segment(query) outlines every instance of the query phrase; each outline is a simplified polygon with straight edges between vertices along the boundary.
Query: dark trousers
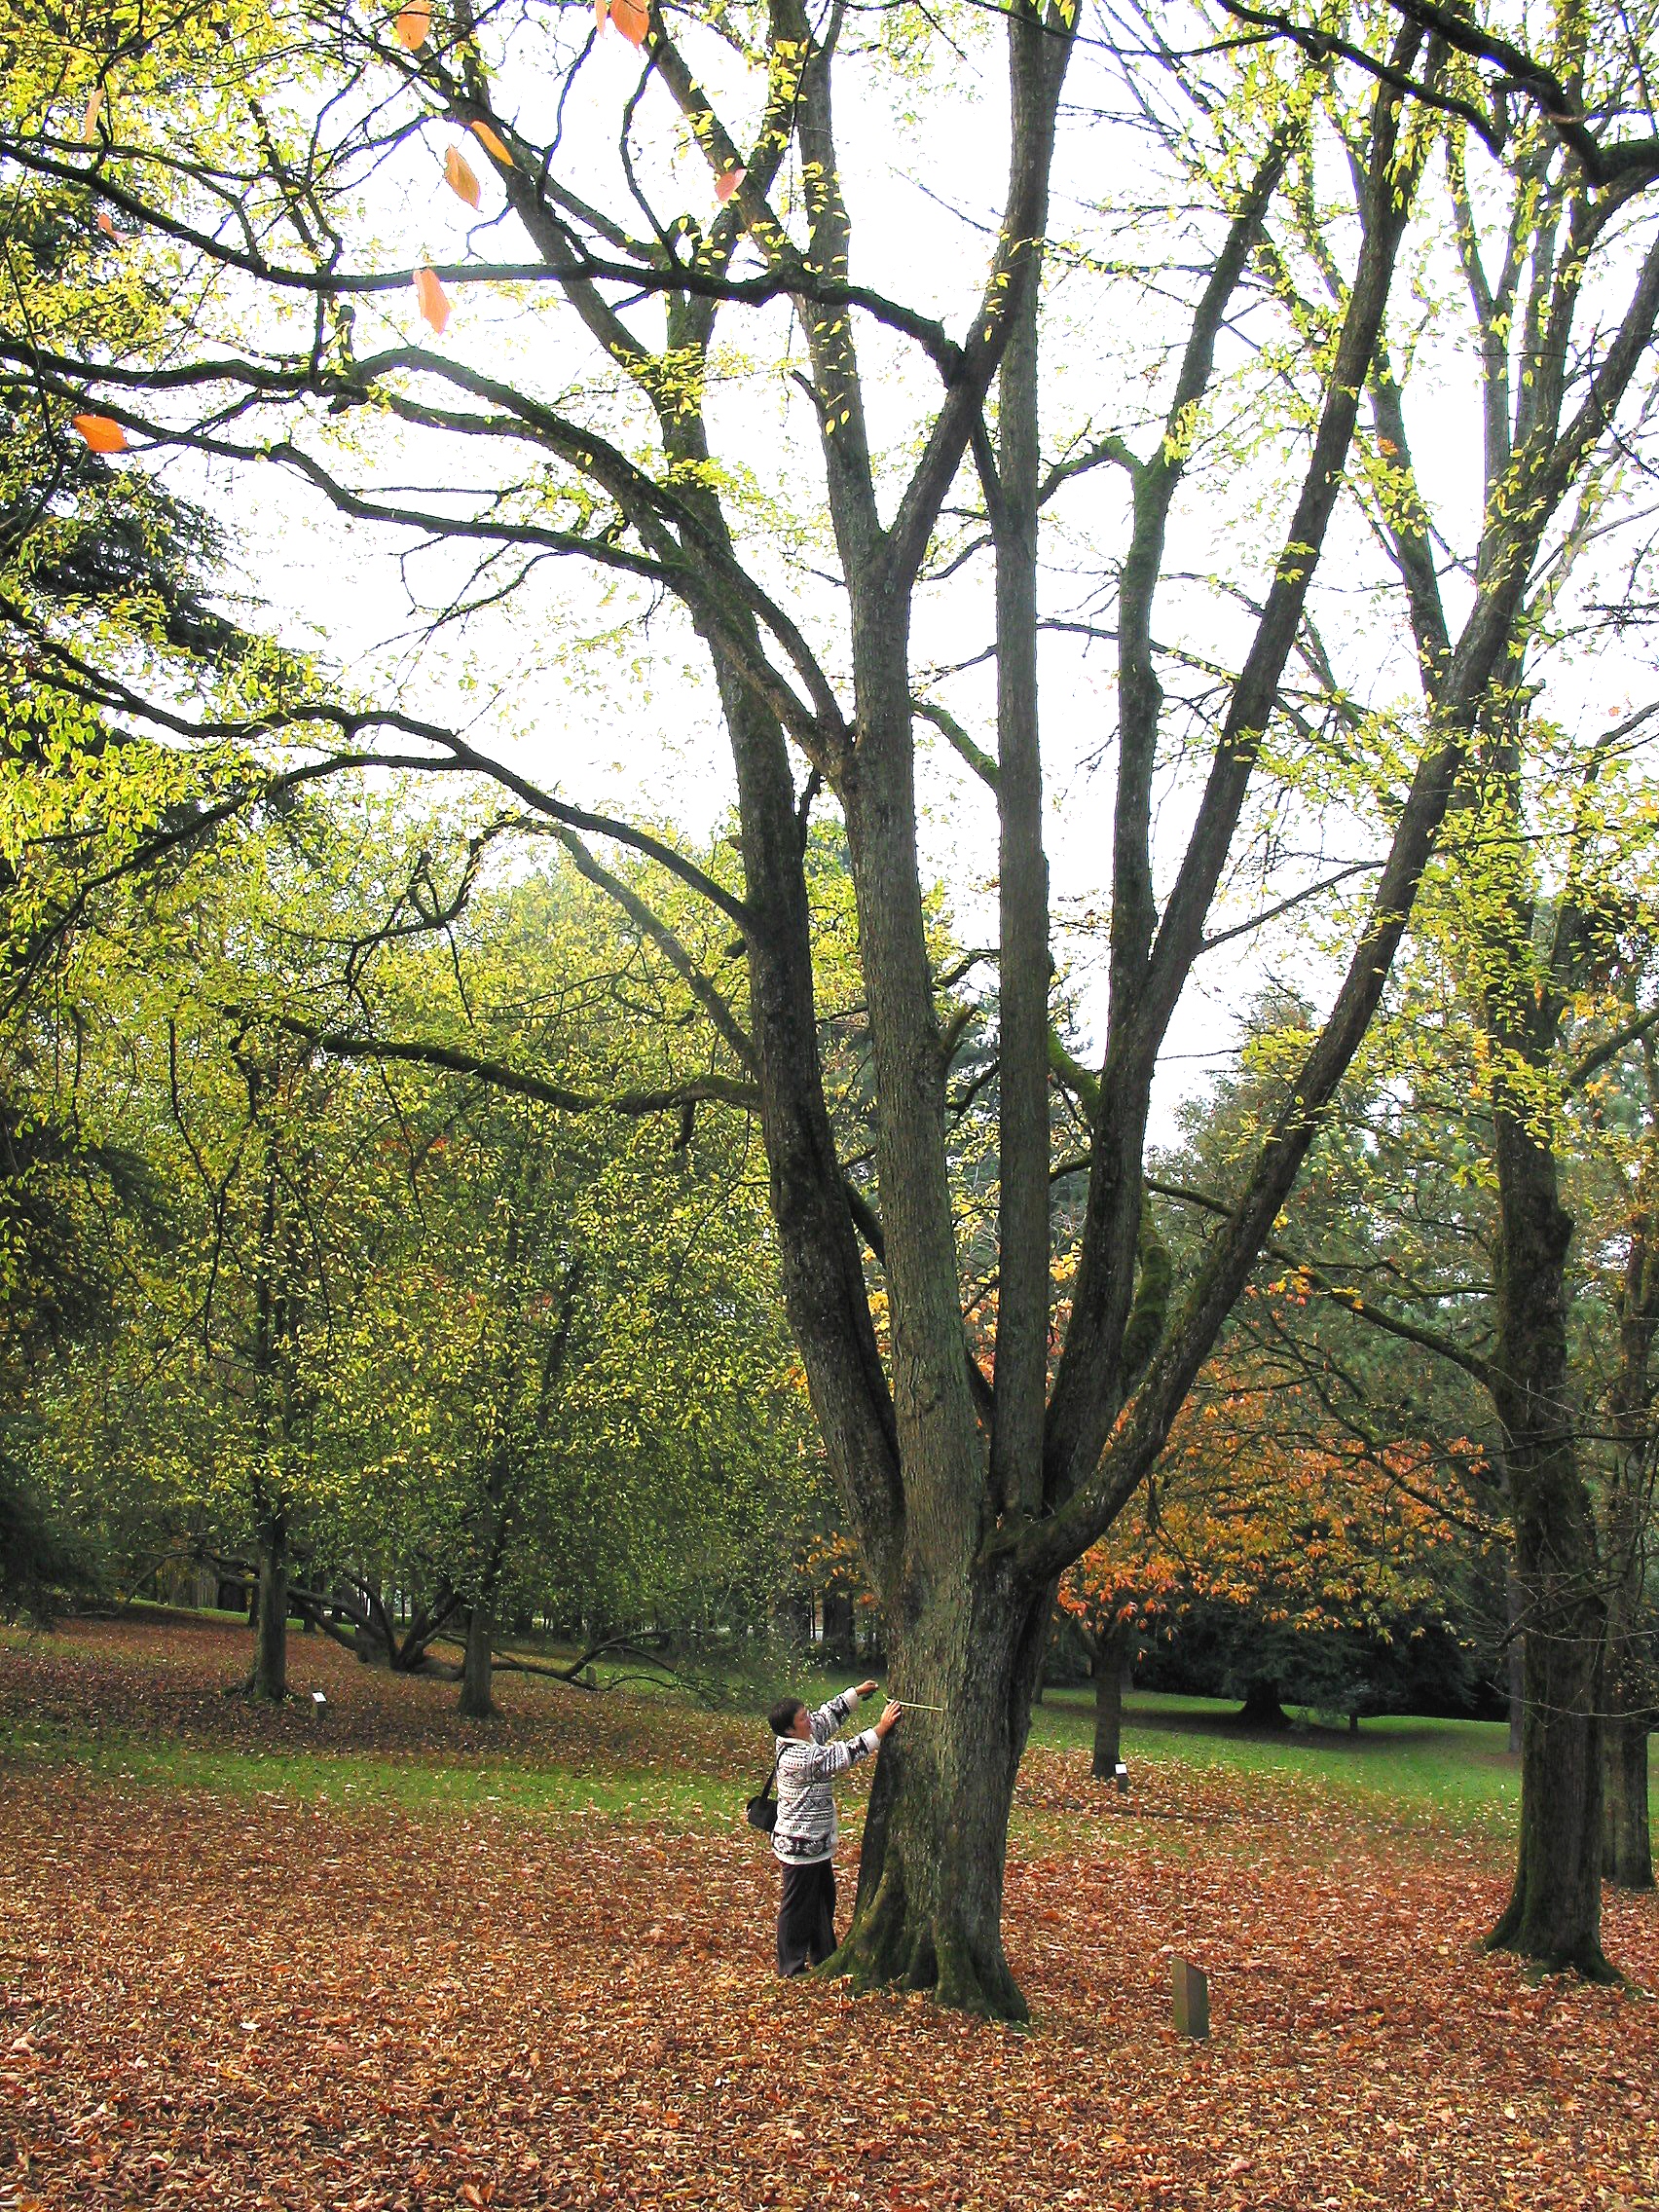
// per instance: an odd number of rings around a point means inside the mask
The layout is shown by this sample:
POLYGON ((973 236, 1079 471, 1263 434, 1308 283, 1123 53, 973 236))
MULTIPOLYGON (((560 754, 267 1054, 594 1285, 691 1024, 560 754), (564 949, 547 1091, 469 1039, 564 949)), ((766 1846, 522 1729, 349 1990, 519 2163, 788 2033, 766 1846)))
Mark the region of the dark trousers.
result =
POLYGON ((782 1896, 777 1928, 777 1971, 780 1976, 793 1976, 826 1960, 835 1948, 834 1919, 835 1892, 832 1862, 827 1860, 803 1865, 784 1865, 782 1872, 782 1896))

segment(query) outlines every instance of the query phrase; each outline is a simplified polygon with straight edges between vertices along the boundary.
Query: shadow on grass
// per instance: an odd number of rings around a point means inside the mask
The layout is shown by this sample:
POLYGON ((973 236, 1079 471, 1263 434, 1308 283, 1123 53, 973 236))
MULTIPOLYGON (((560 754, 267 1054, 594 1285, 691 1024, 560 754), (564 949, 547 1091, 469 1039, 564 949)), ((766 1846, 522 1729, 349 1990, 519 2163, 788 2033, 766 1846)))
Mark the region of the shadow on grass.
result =
MULTIPOLYGON (((1506 1768, 1516 1762, 1507 1749, 1505 1723, 1414 1715, 1368 1715, 1356 1732, 1346 1723, 1325 1722, 1305 1710, 1291 1709, 1291 1717, 1283 1724, 1262 1725, 1246 1720, 1239 1706, 1210 1700, 1128 1697, 1123 1705, 1124 1736, 1147 1733, 1209 1741, 1217 1745, 1249 1744, 1302 1748, 1364 1759, 1384 1758, 1403 1751, 1448 1751, 1506 1768)), ((1093 1725, 1093 1702, 1091 1689, 1048 1689, 1037 1713, 1093 1725)))

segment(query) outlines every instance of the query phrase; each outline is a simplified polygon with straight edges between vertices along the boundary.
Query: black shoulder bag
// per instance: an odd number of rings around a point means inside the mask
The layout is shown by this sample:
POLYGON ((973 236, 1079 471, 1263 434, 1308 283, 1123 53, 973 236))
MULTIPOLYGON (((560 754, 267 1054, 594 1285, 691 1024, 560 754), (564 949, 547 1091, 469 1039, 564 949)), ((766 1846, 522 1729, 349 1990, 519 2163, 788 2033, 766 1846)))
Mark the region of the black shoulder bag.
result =
POLYGON ((746 1816, 750 1825, 756 1829, 769 1834, 775 1829, 778 1816, 778 1804, 773 1792, 773 1783, 778 1770, 778 1759, 775 1758, 773 1768, 761 1792, 748 1798, 746 1806, 746 1816))

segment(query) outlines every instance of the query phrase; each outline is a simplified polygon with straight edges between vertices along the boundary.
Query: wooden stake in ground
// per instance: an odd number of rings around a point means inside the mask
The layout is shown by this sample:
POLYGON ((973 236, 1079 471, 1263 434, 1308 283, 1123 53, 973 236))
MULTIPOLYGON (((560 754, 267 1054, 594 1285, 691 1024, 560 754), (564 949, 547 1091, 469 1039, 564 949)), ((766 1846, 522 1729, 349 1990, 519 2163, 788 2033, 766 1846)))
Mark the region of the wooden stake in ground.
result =
POLYGON ((1178 1956, 1173 1959, 1173 2014, 1176 2033, 1206 2041, 1209 2035, 1209 2007, 1206 1974, 1187 1959, 1178 1956))

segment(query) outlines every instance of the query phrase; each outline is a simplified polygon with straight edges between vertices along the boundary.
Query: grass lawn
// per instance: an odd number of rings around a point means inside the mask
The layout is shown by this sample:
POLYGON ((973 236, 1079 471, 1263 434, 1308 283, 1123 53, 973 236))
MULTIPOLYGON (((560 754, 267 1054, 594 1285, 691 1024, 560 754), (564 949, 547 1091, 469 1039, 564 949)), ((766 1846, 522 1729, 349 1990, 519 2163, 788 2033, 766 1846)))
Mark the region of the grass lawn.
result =
MULTIPOLYGON (((1659 2005, 1636 1993, 1532 1980, 1478 1945, 1507 1888, 1515 1777, 1498 1730, 1424 1721, 1245 1740, 1196 1700, 1130 1699, 1127 1798, 1089 1778, 1088 1694, 1049 1693, 1021 1774, 1005 1895, 1009 1956, 1034 2009, 1029 2033, 945 2015, 927 2002, 774 1981, 769 1964, 776 1872, 740 1811, 768 1755, 752 1715, 504 1677, 498 1721, 461 1722, 451 1683, 372 1674, 323 1638, 293 1639, 294 1686, 325 1693, 269 1714, 222 1694, 245 1664, 246 1631, 232 1621, 131 1616, 42 1637, 0 1634, 0 2212, 127 2212, 149 2203, 354 2212, 534 2207, 992 2208, 1061 2205, 1262 2212, 1435 2206, 1457 2212, 1659 2208, 1659 2005), (1210 1972, 1213 2037, 1196 2044, 1174 2035, 1168 1986, 1176 1954, 1210 1972)), ((1606 1893, 1606 1945, 1639 1984, 1659 1988, 1659 1902, 1606 1893)), ((844 1785, 843 1897, 854 1871, 866 1767, 844 1785)))
MULTIPOLYGON (((1240 1734, 1234 1721, 1237 1705, 1200 1698, 1132 1694, 1124 1700, 1124 1757, 1131 1772, 1139 1761, 1171 1762, 1246 1777, 1301 1777, 1312 1787, 1348 1793, 1380 1814, 1391 1809, 1402 1821, 1421 1816, 1510 1831, 1519 1802, 1519 1763, 1507 1751, 1507 1727, 1501 1723, 1402 1716, 1367 1717, 1356 1735, 1343 1728, 1302 1724, 1278 1735, 1240 1734)), ((1061 1749, 1092 1744, 1092 1691, 1048 1690, 1036 1716, 1032 1741, 1061 1749)))

